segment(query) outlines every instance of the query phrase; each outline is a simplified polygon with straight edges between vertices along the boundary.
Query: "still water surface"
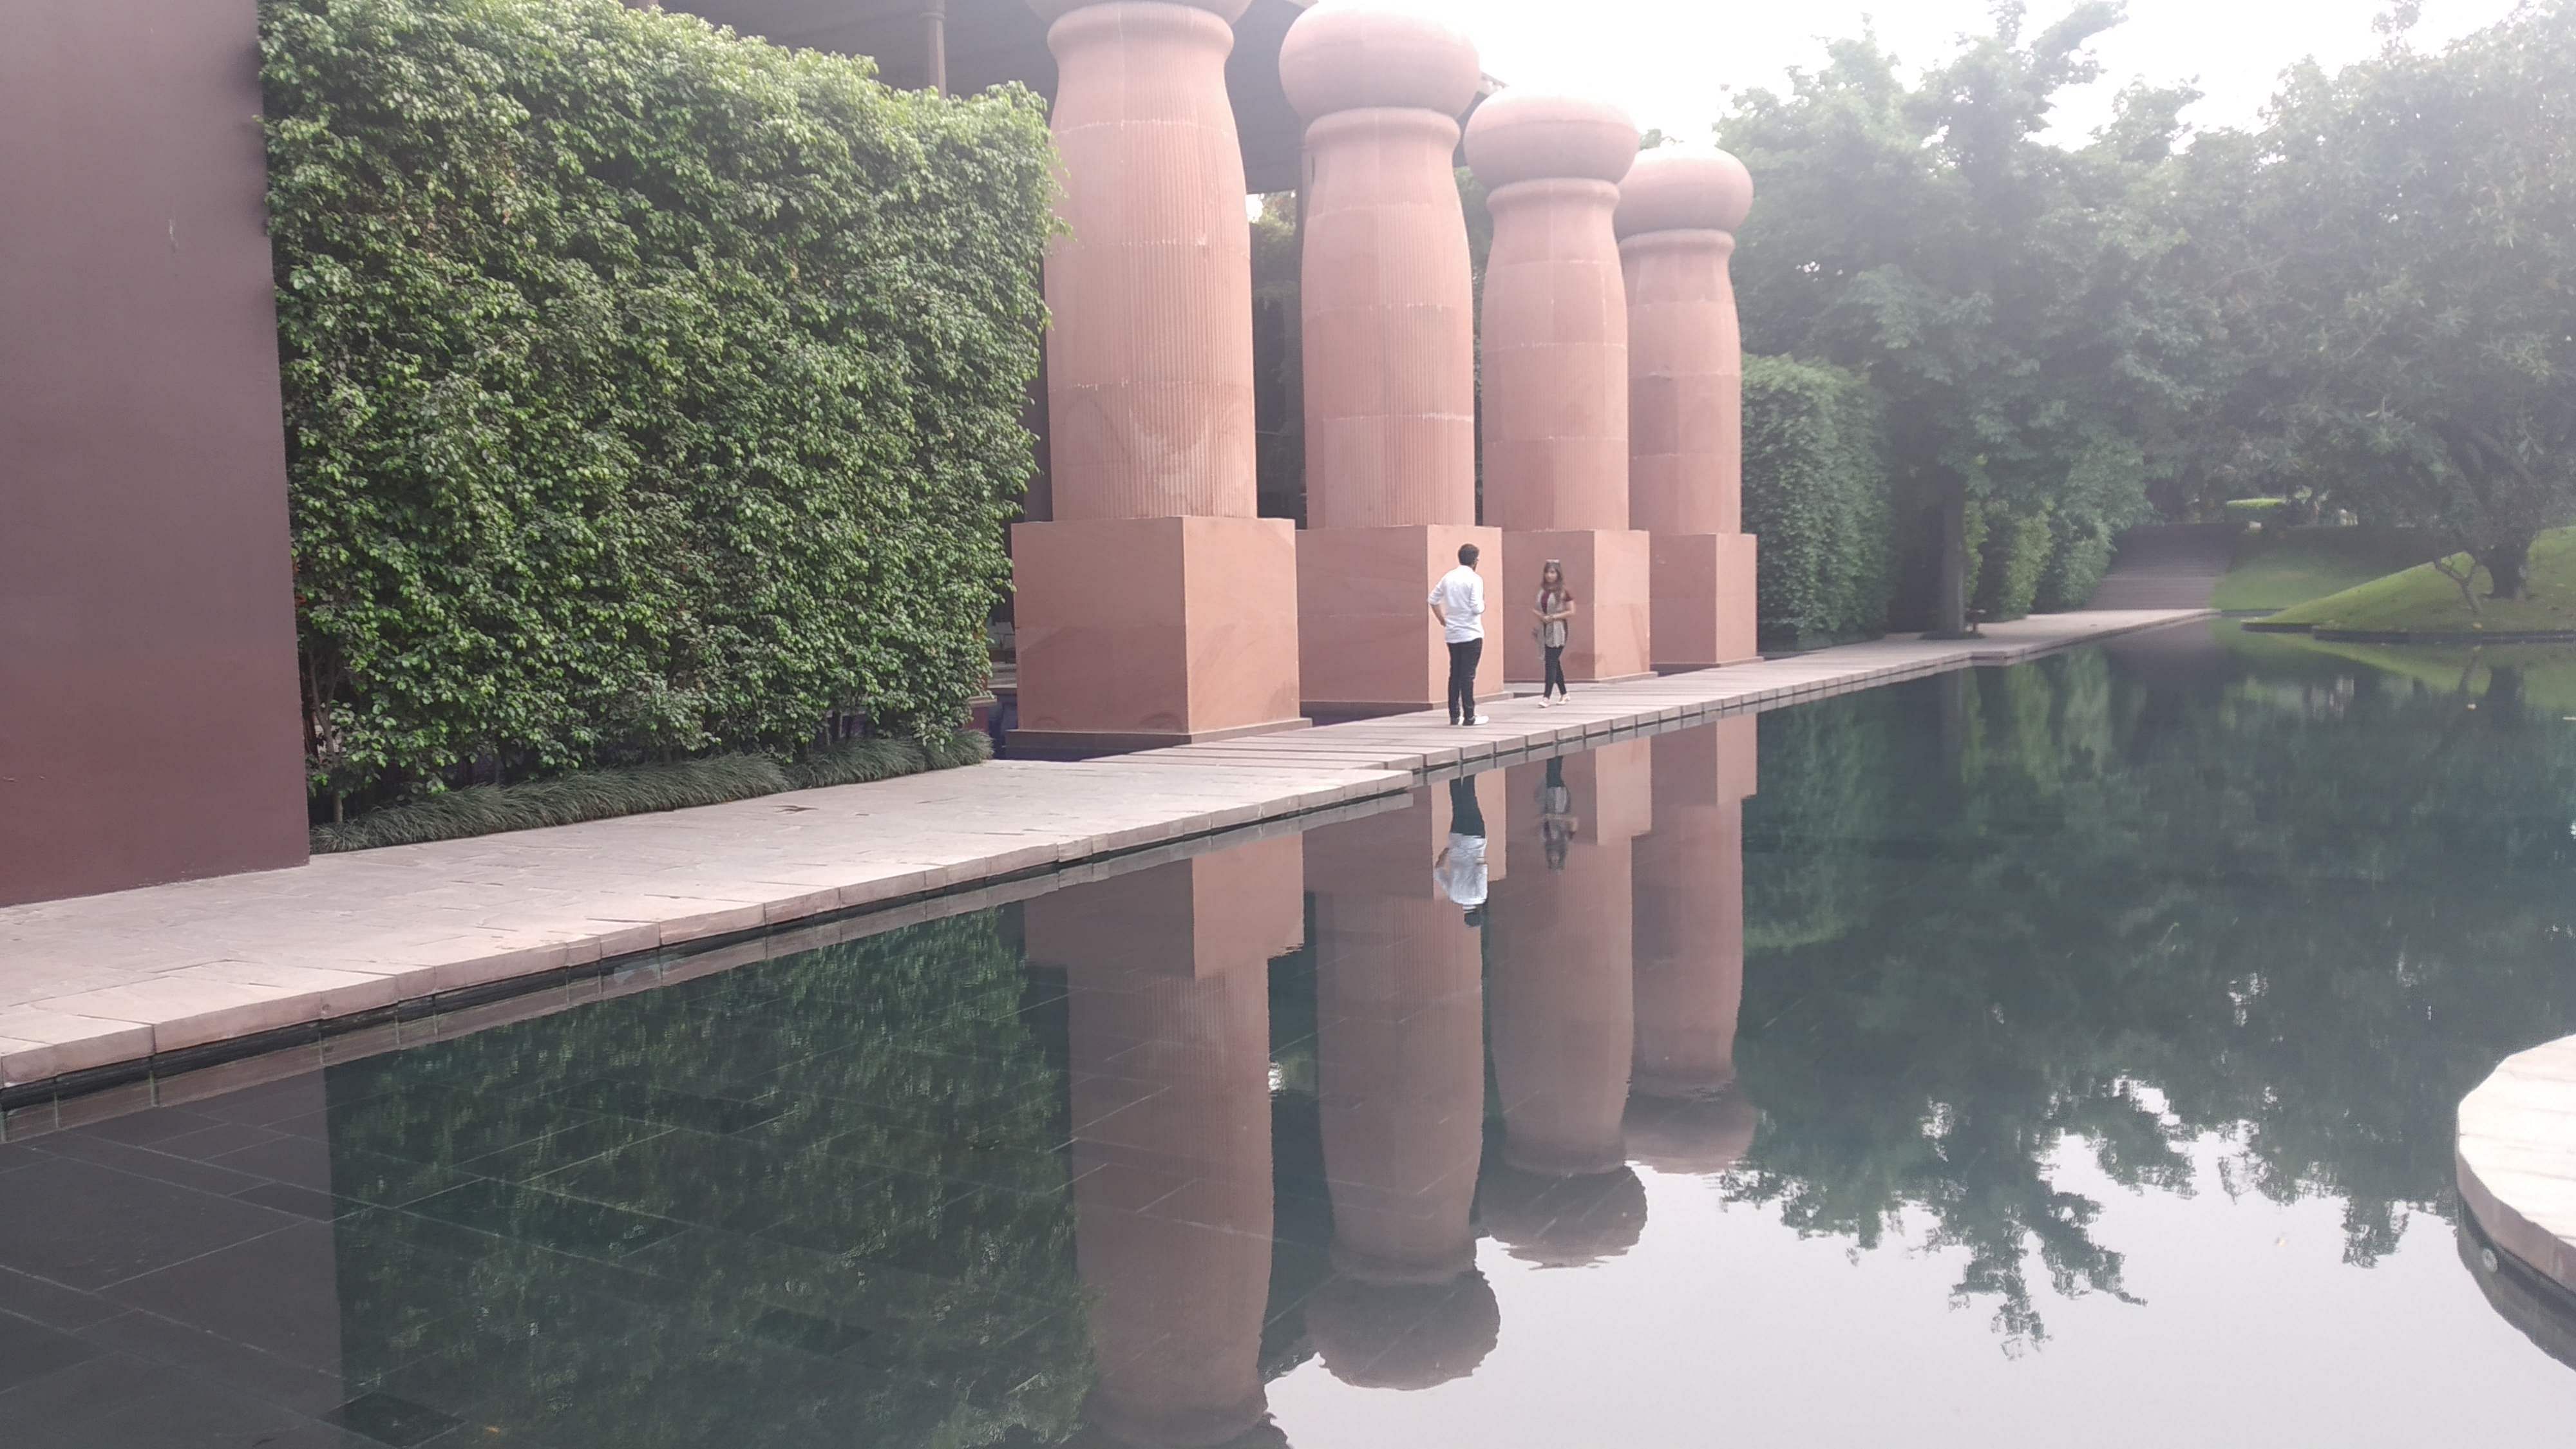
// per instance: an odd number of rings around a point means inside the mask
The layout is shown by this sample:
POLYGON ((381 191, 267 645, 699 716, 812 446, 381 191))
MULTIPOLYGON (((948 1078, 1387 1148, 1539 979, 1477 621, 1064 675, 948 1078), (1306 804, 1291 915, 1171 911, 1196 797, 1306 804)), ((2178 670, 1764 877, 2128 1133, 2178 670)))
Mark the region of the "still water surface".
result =
POLYGON ((2498 1314, 2454 1231, 2451 1110, 2500 1056, 2576 1028, 2576 726, 2505 675, 2455 690, 2347 661, 2243 652, 2192 626, 2023 667, 1923 681, 1430 786, 1395 809, 463 1035, 219 1097, 0 1145, 0 1442, 15 1445, 1047 1446, 2280 1445, 2566 1445, 2576 1431, 2576 1376, 2498 1314))

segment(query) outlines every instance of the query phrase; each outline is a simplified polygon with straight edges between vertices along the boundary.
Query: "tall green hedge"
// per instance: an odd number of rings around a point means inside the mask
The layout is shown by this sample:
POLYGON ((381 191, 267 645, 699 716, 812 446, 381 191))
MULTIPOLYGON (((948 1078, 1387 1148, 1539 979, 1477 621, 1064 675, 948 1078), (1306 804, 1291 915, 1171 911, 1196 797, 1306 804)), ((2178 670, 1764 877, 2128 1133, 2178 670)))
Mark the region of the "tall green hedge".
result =
POLYGON ((1889 462, 1878 402, 1862 378, 1836 368, 1780 358, 1748 357, 1744 382, 1744 528, 1759 537, 1759 628, 1766 646, 1798 647, 1883 633, 1894 585, 1889 462))
POLYGON ((1992 504, 1980 510, 1985 523, 1980 560, 1972 581, 1972 606, 1978 619, 1988 621, 2018 620, 2031 613, 2056 546, 2051 513, 2045 509, 2016 515, 1992 504))
POLYGON ((927 730, 956 720, 985 671, 981 624, 1008 577, 1002 532, 1033 466, 1021 415, 1037 362, 1051 154, 1039 100, 1015 88, 960 102, 883 87, 865 61, 783 50, 678 14, 628 10, 614 0, 260 0, 308 744, 317 788, 394 795, 481 758, 527 773, 722 749, 801 749, 831 710, 865 710, 880 724, 927 730))
POLYGON ((2079 518, 2060 512, 2051 514, 2052 552, 2041 575, 2034 607, 2041 612, 2062 612, 2080 609, 2090 603, 2113 559, 2115 539, 2112 529, 2099 518, 2079 518))

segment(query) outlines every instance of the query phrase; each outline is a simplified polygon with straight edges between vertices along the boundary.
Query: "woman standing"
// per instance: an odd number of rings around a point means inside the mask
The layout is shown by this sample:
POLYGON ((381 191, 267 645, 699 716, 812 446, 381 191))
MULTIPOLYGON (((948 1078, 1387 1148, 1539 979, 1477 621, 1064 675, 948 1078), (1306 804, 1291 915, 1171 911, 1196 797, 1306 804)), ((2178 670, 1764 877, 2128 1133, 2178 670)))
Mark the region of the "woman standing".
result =
POLYGON ((1568 623, 1575 611, 1575 601, 1565 584, 1561 561, 1550 559, 1544 566, 1534 612, 1537 618, 1534 634, 1544 651, 1545 669, 1541 706, 1546 707, 1567 694, 1562 658, 1568 635, 1568 623))

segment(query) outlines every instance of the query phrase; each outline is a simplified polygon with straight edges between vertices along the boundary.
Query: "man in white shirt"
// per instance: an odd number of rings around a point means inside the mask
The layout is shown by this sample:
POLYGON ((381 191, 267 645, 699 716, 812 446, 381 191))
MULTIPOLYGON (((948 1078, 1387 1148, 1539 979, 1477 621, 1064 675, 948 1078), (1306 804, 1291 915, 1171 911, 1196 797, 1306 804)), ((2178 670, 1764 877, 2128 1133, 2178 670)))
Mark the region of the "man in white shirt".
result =
POLYGON ((1459 566, 1444 574, 1433 587, 1427 604, 1442 627, 1451 661, 1447 700, 1452 725, 1486 724, 1487 718, 1477 713, 1473 696, 1474 680, 1484 641, 1482 618, 1485 611, 1484 585, 1475 568, 1480 552, 1474 544, 1464 544, 1458 551, 1459 566))
POLYGON ((1465 922, 1470 927, 1481 927, 1489 890, 1486 829, 1472 778, 1458 777, 1449 782, 1453 821, 1447 843, 1435 859, 1435 880, 1450 900, 1463 909, 1465 922))

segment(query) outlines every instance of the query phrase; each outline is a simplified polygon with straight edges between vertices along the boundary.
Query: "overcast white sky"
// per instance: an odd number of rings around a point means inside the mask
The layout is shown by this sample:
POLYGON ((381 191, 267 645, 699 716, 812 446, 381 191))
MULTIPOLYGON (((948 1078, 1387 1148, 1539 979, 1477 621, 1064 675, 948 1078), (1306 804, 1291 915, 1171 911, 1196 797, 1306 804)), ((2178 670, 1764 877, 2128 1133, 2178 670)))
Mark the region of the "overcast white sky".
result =
MULTIPOLYGON (((1822 38, 1858 33, 1867 17, 1901 60, 1914 67, 1943 56, 1961 31, 1986 28, 1987 0, 1414 0, 1418 7, 1441 14, 1477 38, 1487 72, 1512 83, 1575 89, 1622 102, 1642 125, 1699 140, 1726 104, 1725 89, 1785 85, 1788 69, 1822 62, 1822 38)), ((2129 21, 2097 42, 2109 75, 2061 124, 2077 138, 2108 115, 2109 99, 2127 80, 2141 75, 2160 83, 2193 78, 2208 97, 2189 117, 2202 127, 2253 124, 2280 71, 2305 55, 2336 65, 2368 57, 2381 42, 2371 27, 2385 0, 2129 0, 2129 21)), ((2417 43, 2436 43, 2496 21, 2512 9, 2513 0, 2426 0, 2417 43)), ((2031 0, 2030 28, 2035 30, 2070 9, 2069 0, 2031 0)))

